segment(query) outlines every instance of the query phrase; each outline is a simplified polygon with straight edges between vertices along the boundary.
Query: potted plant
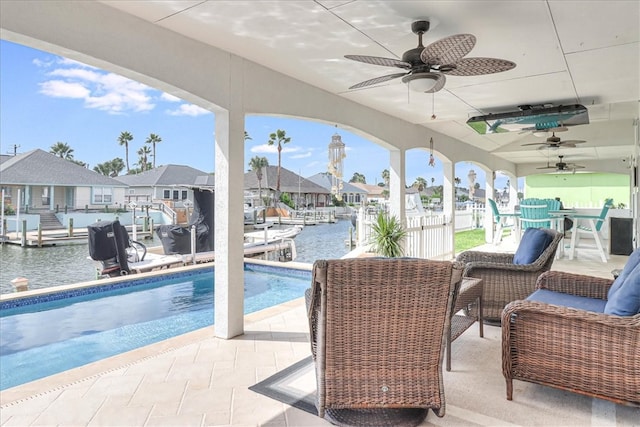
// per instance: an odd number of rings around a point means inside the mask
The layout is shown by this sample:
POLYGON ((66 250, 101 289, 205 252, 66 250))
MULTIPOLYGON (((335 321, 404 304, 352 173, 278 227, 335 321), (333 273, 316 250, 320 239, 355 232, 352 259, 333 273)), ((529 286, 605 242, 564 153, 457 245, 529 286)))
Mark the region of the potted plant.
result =
POLYGON ((387 257, 401 257, 404 253, 404 249, 403 242, 407 234, 406 230, 401 223, 395 216, 391 216, 380 212, 377 217, 375 222, 372 226, 372 232, 370 240, 372 251, 380 255, 387 257))

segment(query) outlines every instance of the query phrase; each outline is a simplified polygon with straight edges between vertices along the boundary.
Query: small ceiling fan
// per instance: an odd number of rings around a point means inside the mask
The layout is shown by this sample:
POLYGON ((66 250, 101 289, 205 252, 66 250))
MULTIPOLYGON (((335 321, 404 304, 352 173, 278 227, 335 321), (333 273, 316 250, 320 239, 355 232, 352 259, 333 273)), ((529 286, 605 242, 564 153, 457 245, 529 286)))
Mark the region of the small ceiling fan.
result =
POLYGON ((547 165, 542 167, 536 168, 542 170, 550 169, 555 170, 559 172, 567 171, 571 171, 575 172, 576 169, 582 169, 586 166, 579 165, 572 163, 567 163, 563 161, 564 155, 558 155, 559 160, 560 161, 551 166, 549 161, 547 161, 547 165))
POLYGON ((470 76, 497 73, 509 70, 517 66, 513 62, 502 59, 479 57, 463 58, 474 48, 476 41, 475 35, 469 34, 459 34, 446 37, 424 47, 422 41, 422 35, 429 30, 430 22, 424 20, 412 22, 412 32, 418 35, 418 46, 405 52, 401 60, 389 58, 361 55, 345 55, 345 58, 369 64, 399 68, 407 71, 381 76, 352 85, 349 89, 356 89, 374 85, 401 77, 403 82, 411 85, 413 89, 428 93, 435 93, 444 87, 446 80, 445 75, 458 76, 470 76))
POLYGON ((540 142, 532 143, 522 144, 522 146, 533 146, 538 145, 540 149, 551 148, 549 149, 570 148, 575 148, 577 144, 581 144, 587 142, 583 140, 561 140, 561 138, 555 136, 555 132, 553 132, 551 137, 547 138, 544 142, 540 142))

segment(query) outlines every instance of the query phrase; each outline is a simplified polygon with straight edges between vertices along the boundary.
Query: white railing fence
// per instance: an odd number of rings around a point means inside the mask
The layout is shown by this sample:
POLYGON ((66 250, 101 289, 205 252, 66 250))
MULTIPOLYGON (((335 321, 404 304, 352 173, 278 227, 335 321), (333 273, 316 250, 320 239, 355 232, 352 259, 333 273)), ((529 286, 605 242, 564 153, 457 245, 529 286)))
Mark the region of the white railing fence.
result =
MULTIPOLYGON (((453 248, 451 245, 451 239, 448 238, 452 232, 452 228, 451 219, 444 215, 423 215, 421 216, 412 216, 406 218, 406 225, 407 235, 405 256, 433 259, 450 259, 453 253, 453 248)), ((357 238, 358 246, 366 246, 370 244, 372 233, 372 226, 376 219, 378 214, 364 213, 364 210, 360 210, 356 227, 357 231, 357 238)))

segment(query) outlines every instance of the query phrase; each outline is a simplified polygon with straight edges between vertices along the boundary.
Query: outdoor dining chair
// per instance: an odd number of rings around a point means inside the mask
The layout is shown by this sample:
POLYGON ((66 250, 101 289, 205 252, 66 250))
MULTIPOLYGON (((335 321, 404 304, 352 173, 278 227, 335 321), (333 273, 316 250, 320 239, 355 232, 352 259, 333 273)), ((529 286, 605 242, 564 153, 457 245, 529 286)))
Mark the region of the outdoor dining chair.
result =
POLYGON ((586 235, 593 238, 596 247, 603 262, 607 262, 607 255, 603 245, 601 231, 609 209, 612 207, 612 199, 606 199, 601 211, 599 215, 575 215, 572 217, 575 222, 572 233, 571 240, 571 244, 569 256, 570 261, 574 258, 577 246, 579 243, 582 235, 586 235))
POLYGON ((317 384, 316 405, 319 416, 337 425, 394 425, 413 426, 421 424, 431 408, 439 418, 445 415, 445 398, 443 385, 442 366, 445 344, 456 293, 462 279, 462 267, 461 263, 411 258, 353 258, 315 261, 313 268, 312 286, 307 295, 311 348, 315 364, 317 384))
POLYGON ((492 199, 488 199, 488 201, 493 213, 495 226, 495 233, 493 243, 497 245, 502 241, 503 231, 507 227, 516 229, 516 234, 519 239, 519 223, 520 213, 501 213, 498 208, 496 202, 492 199), (513 220, 509 223, 509 219, 513 220))

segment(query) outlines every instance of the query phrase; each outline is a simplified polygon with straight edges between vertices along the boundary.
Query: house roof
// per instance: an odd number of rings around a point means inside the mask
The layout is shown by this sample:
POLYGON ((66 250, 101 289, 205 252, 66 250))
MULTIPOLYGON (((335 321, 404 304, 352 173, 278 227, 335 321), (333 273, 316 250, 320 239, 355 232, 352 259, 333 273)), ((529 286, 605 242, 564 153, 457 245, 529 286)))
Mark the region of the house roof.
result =
POLYGON ((370 198, 371 197, 383 197, 383 192, 386 188, 381 186, 371 184, 357 183, 352 183, 351 185, 355 186, 362 189, 366 191, 370 198))
MULTIPOLYGON (((327 172, 322 172, 311 176, 306 179, 317 184, 329 190, 330 192, 332 185, 332 175, 327 172)), ((355 186, 348 182, 342 181, 343 185, 342 193, 354 193, 367 194, 367 191, 361 188, 355 186)))
POLYGON ((45 185, 68 186, 77 186, 81 187, 94 186, 127 187, 121 182, 49 153, 40 149, 36 149, 28 152, 11 156, 7 159, 3 158, 0 164, 0 182, 4 185, 45 185))
POLYGON ((208 178, 206 172, 188 166, 180 165, 174 165, 168 164, 138 174, 134 174, 119 176, 115 178, 119 181, 132 187, 147 187, 170 186, 192 186, 196 184, 203 185, 210 182, 213 178, 208 178))
MULTIPOLYGON (((307 179, 281 166, 280 187, 280 192, 295 193, 299 192, 307 194, 329 194, 330 190, 307 179)), ((268 166, 262 169, 262 176, 261 187, 264 189, 276 190, 277 182, 277 166, 268 166)), ((245 189, 258 189, 258 180, 255 171, 250 171, 244 174, 244 185, 245 189)))

